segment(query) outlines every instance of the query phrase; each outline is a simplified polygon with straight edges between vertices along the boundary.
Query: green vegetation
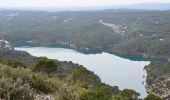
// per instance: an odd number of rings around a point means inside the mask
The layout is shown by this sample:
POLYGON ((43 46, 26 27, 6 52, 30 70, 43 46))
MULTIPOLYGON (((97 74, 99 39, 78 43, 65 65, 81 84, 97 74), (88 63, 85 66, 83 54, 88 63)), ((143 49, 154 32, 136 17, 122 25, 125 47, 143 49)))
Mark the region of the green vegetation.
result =
POLYGON ((169 71, 170 73, 170 62, 152 62, 151 64, 145 67, 145 68, 147 72, 147 81, 146 79, 147 85, 147 89, 149 93, 158 95, 159 96, 163 98, 164 99, 168 99, 170 96, 170 94, 168 92, 170 87, 169 83, 170 83, 169 79, 170 77, 169 71))
POLYGON ((72 80, 71 78, 72 83, 76 83, 81 85, 79 86, 83 86, 85 88, 96 88, 94 87, 99 85, 100 82, 101 84, 100 78, 93 73, 88 71, 87 69, 82 66, 81 67, 77 69, 77 70, 72 73, 72 80))
POLYGON ((6 62, 7 63, 12 63, 9 65, 16 66, 12 64, 19 62, 18 63, 22 62, 24 65, 29 65, 30 66, 37 61, 37 58, 34 57, 29 54, 29 53, 22 51, 9 50, 9 49, 0 48, 0 58, 5 59, 12 60, 10 61, 12 62, 6 62), (12 61, 16 61, 14 62, 13 63, 12 61))
POLYGON ((143 100, 162 100, 160 97, 153 95, 149 95, 143 100))
POLYGON ((103 10, 99 11, 74 12, 42 12, 12 11, 0 11, 0 31, 0 37, 1 37, 9 41, 15 46, 52 46, 67 47, 79 50, 86 53, 90 53, 89 51, 96 51, 94 52, 106 51, 112 53, 123 53, 143 55, 147 57, 166 57, 170 55, 169 49, 170 39, 169 31, 170 23, 169 25, 170 20, 169 15, 170 17, 170 11, 155 11, 133 10, 103 10), (105 25, 102 23, 108 23, 105 25), (106 25, 111 25, 111 27, 106 25))
POLYGON ((169 48, 170 50, 170 45, 169 45, 170 43, 169 38, 164 39, 164 41, 160 41, 159 38, 155 37, 157 38, 152 37, 154 38, 134 38, 121 43, 117 45, 110 51, 108 51, 112 53, 125 54, 142 55, 142 56, 150 58, 168 58, 170 55, 169 48))
POLYGON ((51 73, 56 71, 57 69, 57 64, 56 66, 55 61, 45 58, 40 58, 36 64, 35 65, 33 69, 34 72, 40 72, 51 73))
MULTIPOLYGON (((12 99, 30 100, 35 99, 38 94, 44 94, 53 95, 56 100, 112 100, 113 97, 117 95, 124 96, 128 97, 128 96, 137 94, 135 93, 137 92, 122 91, 121 93, 117 87, 112 87, 105 84, 101 83, 100 79, 93 73, 89 71, 82 66, 81 66, 66 77, 61 80, 54 73, 54 71, 49 72, 51 71, 48 70, 47 72, 41 69, 37 68, 35 73, 34 71, 35 66, 31 67, 27 67, 25 68, 21 66, 19 66, 20 64, 16 67, 10 66, 7 62, 7 66, 3 63, 9 61, 1 60, 0 69, 0 89, 1 99, 7 99, 14 100, 12 99), (68 81, 68 77, 71 75, 72 77, 71 81, 68 81), (128 93, 132 93, 126 96, 126 92, 128 93), (75 99, 78 98, 80 99, 75 99)), ((53 66, 52 60, 46 59, 47 58, 42 58, 37 62, 36 66, 38 64, 43 65, 42 69, 43 67, 44 69, 44 64, 50 68, 51 64, 53 66)))
MULTIPOLYGON (((82 66, 75 64, 71 62, 62 62, 45 58, 38 58, 28 55, 23 52, 11 50, 10 53, 16 52, 17 58, 21 58, 18 56, 24 53, 25 58, 30 57, 29 61, 35 59, 32 64, 24 65, 28 61, 20 62, 16 59, 13 60, 8 58, 14 57, 15 59, 15 55, 14 55, 3 56, 5 57, 0 59, 0 98, 5 100, 8 99, 12 100, 16 99, 25 100, 32 100, 37 99, 40 97, 46 98, 46 96, 50 96, 50 97, 55 99, 56 100, 139 100, 139 95, 136 91, 129 89, 125 89, 122 91, 116 86, 110 86, 101 82, 99 77, 92 72, 87 70, 87 69, 82 66)), ((3 54, 3 50, 1 50, 1 54, 3 54)), ((5 53, 8 50, 4 50, 5 53)))
MULTIPOLYGON (((6 100, 33 100, 34 91, 31 89, 29 84, 22 82, 24 81, 20 78, 19 77, 16 79, 15 80, 11 78, 8 76, 9 77, 5 76, 1 76, 0 81, 0 98, 6 100)), ((3 71, 2 68, 1 71, 3 71)))
POLYGON ((138 96, 140 95, 140 94, 133 90, 129 89, 123 89, 125 90, 121 91, 119 95, 114 97, 115 99, 116 100, 139 100, 138 96))
MULTIPOLYGON (((11 42, 13 46, 53 46, 66 47, 78 50, 87 53, 94 51, 97 52, 106 51, 110 53, 123 54, 123 55, 130 54, 140 56, 155 58, 169 58, 170 56, 170 17, 170 11, 157 11, 135 10, 104 10, 100 11, 74 12, 38 12, 16 11, 0 11, 0 37, 5 39, 11 42)), ((0 89, 0 95, 2 99, 24 99, 21 97, 32 99, 35 95, 43 93, 52 95, 59 100, 111 100, 109 99, 118 100, 137 100, 139 95, 139 94, 132 90, 126 89, 121 92, 118 88, 109 86, 100 82, 100 78, 92 72, 89 71, 82 66, 68 62, 62 62, 55 60, 50 60, 46 58, 37 58, 32 56, 26 52, 12 50, 1 48, 0 51, 0 59, 2 74, 1 72, 0 89), (10 88, 12 92, 6 91, 10 88), (3 90, 3 86, 8 89, 3 90)), ((169 79, 169 62, 154 62, 146 67, 147 73, 147 89, 149 93, 158 95, 163 98, 170 98, 169 94, 167 94, 170 84, 169 79)), ((150 95, 144 99, 157 98, 156 96, 150 95)))

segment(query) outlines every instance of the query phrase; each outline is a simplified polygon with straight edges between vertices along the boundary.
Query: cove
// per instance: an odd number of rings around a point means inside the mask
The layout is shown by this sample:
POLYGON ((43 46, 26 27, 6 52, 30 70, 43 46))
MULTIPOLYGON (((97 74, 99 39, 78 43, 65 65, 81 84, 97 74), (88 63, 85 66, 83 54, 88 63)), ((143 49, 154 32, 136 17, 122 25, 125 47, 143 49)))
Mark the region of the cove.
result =
POLYGON ((98 54, 84 54, 75 50, 63 48, 59 48, 41 47, 16 47, 15 50, 27 51, 29 53, 34 56, 40 57, 41 56, 46 57, 52 59, 56 59, 62 61, 71 61, 74 63, 76 63, 85 66, 87 69, 92 71, 100 77, 102 82, 103 82, 112 86, 117 86, 121 89, 128 88, 133 89, 140 93, 141 95, 141 97, 145 97, 147 94, 145 88, 145 80, 146 80, 144 76, 146 76, 146 71, 145 73, 144 67, 150 63, 150 61, 134 61, 127 59, 111 54, 103 52, 104 53, 98 54))

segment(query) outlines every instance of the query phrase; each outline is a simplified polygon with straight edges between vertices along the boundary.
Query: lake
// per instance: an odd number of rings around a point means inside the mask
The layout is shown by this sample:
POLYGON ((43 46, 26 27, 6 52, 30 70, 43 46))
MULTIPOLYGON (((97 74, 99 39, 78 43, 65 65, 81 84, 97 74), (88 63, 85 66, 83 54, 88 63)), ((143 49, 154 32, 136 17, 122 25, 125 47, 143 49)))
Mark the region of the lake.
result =
POLYGON ((117 86, 121 89, 128 88, 133 89, 140 93, 142 98, 143 97, 147 95, 143 82, 145 82, 146 78, 142 76, 146 76, 146 74, 145 70, 142 69, 151 62, 147 61, 132 61, 128 59, 122 58, 115 55, 103 52, 104 53, 98 54, 84 54, 79 52, 75 50, 63 48, 59 48, 41 47, 16 47, 15 49, 29 52, 31 55, 39 57, 42 56, 47 57, 52 59, 56 59, 62 61, 72 61, 72 62, 80 64, 84 66, 88 69, 92 71, 99 76, 104 83, 114 86, 116 85, 117 86))

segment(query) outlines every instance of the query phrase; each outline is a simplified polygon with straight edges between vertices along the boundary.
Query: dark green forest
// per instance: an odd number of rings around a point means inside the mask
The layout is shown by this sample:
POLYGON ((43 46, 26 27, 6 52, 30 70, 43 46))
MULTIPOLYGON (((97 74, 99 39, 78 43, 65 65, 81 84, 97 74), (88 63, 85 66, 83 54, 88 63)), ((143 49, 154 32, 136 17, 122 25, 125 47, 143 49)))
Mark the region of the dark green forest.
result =
POLYGON ((160 57, 164 58, 170 55, 170 45, 169 47, 170 41, 170 28, 169 30, 170 24, 170 11, 132 10, 112 10, 90 11, 78 12, 74 11, 66 12, 44 12, 36 11, 38 12, 24 11, 5 11, 1 10, 0 13, 0 37, 4 38, 12 43, 13 46, 54 46, 65 47, 79 50, 83 52, 94 51, 98 52, 102 51, 106 51, 112 53, 123 53, 143 55, 147 57, 160 57))

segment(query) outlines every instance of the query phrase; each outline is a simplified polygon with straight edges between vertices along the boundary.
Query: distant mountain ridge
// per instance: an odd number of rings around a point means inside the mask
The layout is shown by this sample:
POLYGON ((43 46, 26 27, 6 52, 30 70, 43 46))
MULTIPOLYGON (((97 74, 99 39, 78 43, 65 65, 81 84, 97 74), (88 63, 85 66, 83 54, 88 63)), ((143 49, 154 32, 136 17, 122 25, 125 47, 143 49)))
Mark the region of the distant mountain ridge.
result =
POLYGON ((139 9, 144 10, 170 10, 170 2, 168 3, 141 3, 137 4, 121 5, 106 6, 90 7, 64 7, 60 8, 56 7, 6 7, 8 8, 2 7, 4 8, 0 7, 0 10, 22 10, 26 11, 24 10, 29 11, 49 11, 53 12, 64 11, 86 11, 97 10, 112 9, 136 9, 141 10, 139 9))
POLYGON ((141 9, 154 10, 170 10, 170 3, 142 3, 140 4, 133 4, 125 6, 124 8, 135 9, 141 9))

